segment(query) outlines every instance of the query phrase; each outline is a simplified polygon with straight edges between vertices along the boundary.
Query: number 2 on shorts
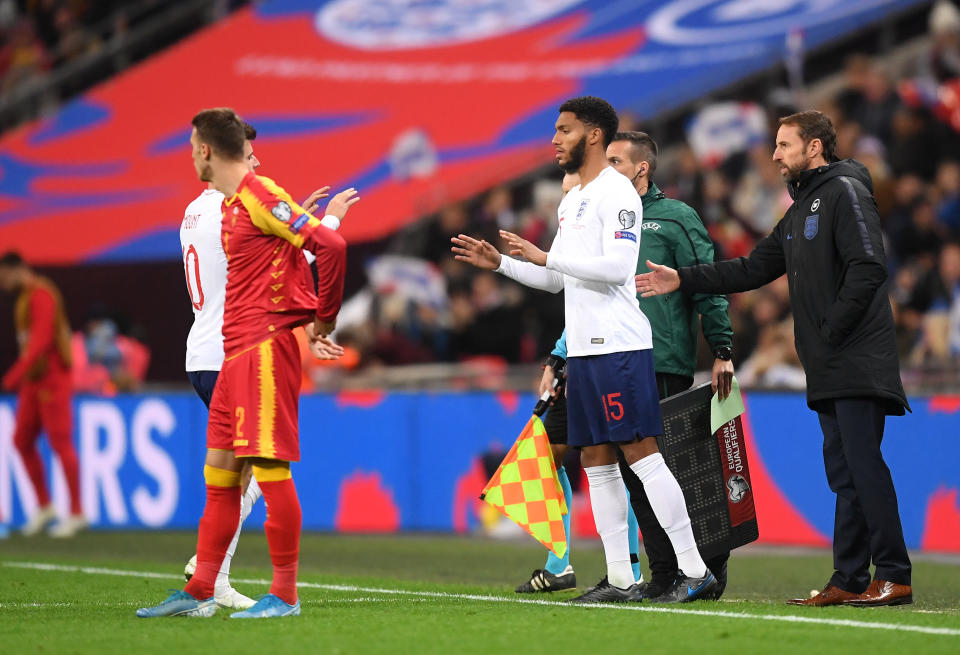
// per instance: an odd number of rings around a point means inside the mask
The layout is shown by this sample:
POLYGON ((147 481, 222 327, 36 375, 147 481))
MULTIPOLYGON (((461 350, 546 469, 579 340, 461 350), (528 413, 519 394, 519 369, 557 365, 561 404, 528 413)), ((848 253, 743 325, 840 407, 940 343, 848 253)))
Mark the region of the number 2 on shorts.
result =
POLYGON ((243 430, 243 426, 245 418, 245 408, 242 406, 237 406, 235 410, 236 424, 236 437, 242 439, 244 436, 243 430))

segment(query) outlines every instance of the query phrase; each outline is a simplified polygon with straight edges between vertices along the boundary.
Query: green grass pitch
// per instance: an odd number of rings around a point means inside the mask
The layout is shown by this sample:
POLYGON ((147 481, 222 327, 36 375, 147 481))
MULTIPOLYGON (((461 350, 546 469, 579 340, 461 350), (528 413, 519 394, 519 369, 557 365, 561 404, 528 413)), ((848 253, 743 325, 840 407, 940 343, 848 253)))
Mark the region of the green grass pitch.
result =
MULTIPOLYGON (((728 590, 721 602, 704 601, 666 608, 642 604, 582 608, 561 603, 574 593, 519 597, 511 589, 543 564, 545 550, 533 543, 428 535, 382 537, 304 534, 301 551, 300 590, 303 612, 299 618, 234 622, 224 610, 211 619, 136 619, 135 608, 160 602, 169 588, 183 587, 182 568, 195 546, 195 534, 180 532, 90 532, 70 541, 13 537, 0 542, 0 652, 5 654, 116 653, 263 653, 548 653, 589 652, 601 655, 632 651, 647 653, 901 653, 911 655, 960 652, 960 566, 957 561, 920 558, 914 569, 915 605, 898 608, 795 608, 782 601, 822 585, 831 571, 830 553, 745 549, 733 553, 728 590)), ((243 534, 233 571, 234 587, 250 596, 267 592, 270 571, 263 533, 243 534)), ((596 583, 605 571, 599 543, 574 544, 574 563, 581 588, 596 583)))

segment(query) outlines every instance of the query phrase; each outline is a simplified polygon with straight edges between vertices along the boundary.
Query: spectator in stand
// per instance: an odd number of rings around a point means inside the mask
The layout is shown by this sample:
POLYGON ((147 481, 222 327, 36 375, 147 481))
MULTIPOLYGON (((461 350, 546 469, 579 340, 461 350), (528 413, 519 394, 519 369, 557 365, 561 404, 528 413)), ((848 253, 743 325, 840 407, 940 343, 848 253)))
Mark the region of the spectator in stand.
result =
POLYGON ((936 183, 938 200, 937 205, 937 221, 942 225, 955 237, 960 235, 960 163, 954 160, 948 160, 940 163, 937 172, 936 183))
POLYGON ((929 27, 932 40, 931 48, 920 64, 920 75, 937 83, 942 83, 960 76, 960 12, 954 4, 948 0, 939 0, 935 5, 929 17, 929 27))
POLYGON ((419 234, 412 237, 420 244, 413 244, 411 250, 429 261, 436 263, 449 259, 449 240, 451 236, 470 230, 467 209, 460 203, 449 205, 443 208, 436 219, 428 221, 419 234))
POLYGON ((150 359, 150 349, 136 338, 121 333, 115 320, 103 308, 95 307, 89 313, 82 332, 75 332, 72 338, 71 347, 74 361, 73 374, 74 388, 78 391, 107 395, 139 389, 145 379, 150 359))
POLYGON ((918 280, 911 293, 908 308, 920 312, 914 320, 915 339, 908 357, 911 363, 917 365, 958 361, 960 341, 960 281, 960 242, 950 241, 941 248, 938 264, 918 280))
POLYGON ((13 28, 7 44, 0 49, 0 90, 8 92, 18 86, 45 73, 50 68, 49 56, 40 40, 36 36, 33 25, 29 20, 21 19, 13 28))
POLYGON ((910 211, 911 221, 900 233, 896 241, 892 243, 898 259, 902 261, 908 261, 912 259, 923 259, 929 261, 932 265, 946 232, 942 225, 937 222, 934 205, 926 194, 916 198, 913 202, 910 211))
MULTIPOLYGON (((472 310, 472 321, 462 329, 453 333, 453 349, 459 359, 480 355, 493 355, 502 358, 507 362, 518 362, 523 345, 521 311, 522 293, 512 283, 507 287, 493 273, 481 272, 473 276, 469 300, 472 310)), ((464 299, 460 297, 457 310, 461 321, 466 315, 462 303, 464 299)))
POLYGON ((892 136, 891 129, 893 115, 901 105, 899 97, 892 87, 888 76, 884 69, 875 62, 871 62, 866 74, 865 84, 862 99, 855 107, 853 113, 850 117, 859 124, 863 133, 875 136, 881 139, 885 144, 889 144, 892 136))
POLYGON ((934 177, 941 147, 938 131, 926 109, 918 107, 901 107, 894 115, 892 121, 892 137, 888 158, 896 175, 913 174, 926 181, 931 181, 934 177))
POLYGON ((488 231, 492 226, 494 235, 500 229, 515 231, 517 223, 517 216, 513 209, 513 199, 510 190, 504 186, 499 186, 490 191, 486 196, 481 206, 478 217, 482 229, 486 226, 488 231))
POLYGON ((769 144, 760 144, 752 146, 748 153, 748 165, 740 179, 733 194, 732 209, 744 219, 755 234, 765 234, 771 231, 790 204, 789 195, 785 189, 777 169, 769 157, 769 144))

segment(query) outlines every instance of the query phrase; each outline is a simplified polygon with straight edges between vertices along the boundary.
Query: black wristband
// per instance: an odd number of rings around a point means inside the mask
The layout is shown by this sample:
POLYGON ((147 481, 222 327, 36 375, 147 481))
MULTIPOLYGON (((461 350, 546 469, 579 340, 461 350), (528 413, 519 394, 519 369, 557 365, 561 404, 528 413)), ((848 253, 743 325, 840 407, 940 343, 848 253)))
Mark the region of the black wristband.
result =
POLYGON ((565 372, 565 368, 566 360, 554 354, 550 354, 546 359, 544 365, 546 367, 551 367, 557 377, 563 376, 565 372))

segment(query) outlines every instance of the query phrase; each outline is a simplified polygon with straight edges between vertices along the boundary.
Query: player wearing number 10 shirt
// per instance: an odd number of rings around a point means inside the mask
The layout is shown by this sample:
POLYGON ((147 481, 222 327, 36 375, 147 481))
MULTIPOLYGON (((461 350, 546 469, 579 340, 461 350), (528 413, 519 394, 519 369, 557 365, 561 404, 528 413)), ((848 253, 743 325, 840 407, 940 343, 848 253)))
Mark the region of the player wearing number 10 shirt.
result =
POLYGON ((205 468, 206 503, 199 527, 196 571, 183 591, 177 591, 159 605, 136 611, 143 618, 166 616, 210 616, 215 612, 214 587, 218 570, 236 527, 241 508, 240 472, 244 461, 249 461, 269 509, 265 529, 274 572, 270 592, 249 609, 230 615, 234 618, 261 618, 299 615, 300 609, 296 586, 302 513, 290 470, 290 462, 299 460, 298 413, 300 354, 292 329, 303 324, 311 341, 324 340, 333 329, 342 300, 345 269, 346 245, 344 239, 294 202, 284 190, 267 178, 255 175, 244 160, 245 124, 231 109, 203 110, 192 119, 191 145, 196 173, 225 196, 221 226, 223 249, 228 262, 223 328, 225 358, 210 404, 205 468), (301 251, 305 248, 317 255, 318 287, 313 293, 309 267, 301 251))

